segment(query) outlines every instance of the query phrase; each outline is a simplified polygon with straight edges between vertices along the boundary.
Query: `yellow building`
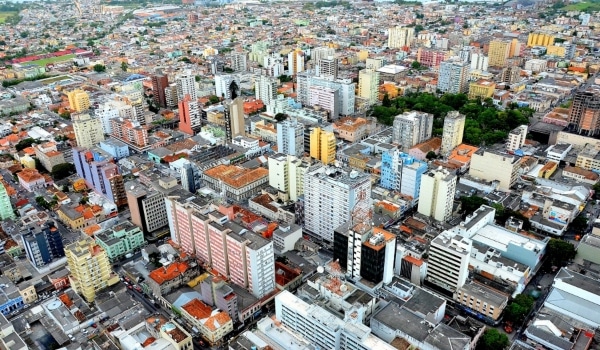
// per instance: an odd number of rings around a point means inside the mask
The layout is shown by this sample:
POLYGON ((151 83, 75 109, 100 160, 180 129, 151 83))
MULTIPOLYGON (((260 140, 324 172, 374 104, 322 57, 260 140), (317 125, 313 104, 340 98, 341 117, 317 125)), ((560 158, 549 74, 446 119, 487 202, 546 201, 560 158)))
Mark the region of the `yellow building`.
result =
POLYGON ((548 34, 542 33, 537 33, 533 32, 528 35, 528 39, 527 44, 528 47, 539 46, 549 47, 549 46, 553 45, 555 37, 556 36, 548 34))
POLYGON ((325 164, 330 164, 335 161, 336 147, 336 140, 335 136, 333 132, 329 132, 317 127, 312 130, 310 136, 310 156, 320 161, 325 164))
POLYGON ((71 287, 88 302, 93 302, 98 291, 115 284, 119 282, 119 277, 112 272, 110 263, 106 252, 91 238, 84 238, 65 247, 65 254, 67 258, 67 263, 71 274, 69 277, 71 287))
POLYGON ((35 160, 31 157, 27 155, 24 156, 20 158, 20 162, 25 168, 34 169, 35 169, 35 160))
POLYGON ((508 57, 512 57, 519 56, 520 54, 521 47, 521 43, 515 38, 510 42, 509 55, 508 57))
POLYGON ((34 284, 30 283, 30 281, 25 281, 19 285, 19 293, 22 297, 25 304, 30 304, 38 300, 38 296, 34 284))
POLYGON ((88 113, 72 114, 73 125, 77 146, 87 148, 93 147, 104 140, 104 132, 102 122, 100 118, 92 118, 88 113))
POLYGON ((552 45, 547 47, 547 51, 546 54, 549 55, 560 57, 565 57, 566 53, 566 47, 562 46, 558 46, 552 45))
POLYGON ((483 99, 492 97, 495 89, 496 85, 493 81, 481 79, 477 81, 470 83, 469 88, 468 99, 475 99, 479 98, 483 99))
POLYGON ((56 211, 60 220, 67 226, 73 230, 79 230, 85 226, 85 219, 83 215, 77 211, 72 208, 65 206, 60 206, 62 207, 56 211))
POLYGON ((70 107, 72 111, 80 112, 86 110, 90 108, 90 101, 89 96, 86 92, 81 89, 76 89, 67 93, 68 98, 70 107))
POLYGON ((490 41, 488 54, 489 62, 489 66, 496 67, 502 67, 506 65, 506 61, 509 56, 511 46, 511 42, 500 41, 498 40, 490 41))
POLYGON ((368 69, 364 69, 359 72, 358 96, 362 98, 367 99, 371 105, 376 103, 378 100, 379 72, 372 70, 368 69))
POLYGON ((367 50, 361 50, 357 53, 357 57, 360 62, 365 62, 369 55, 369 51, 367 50))

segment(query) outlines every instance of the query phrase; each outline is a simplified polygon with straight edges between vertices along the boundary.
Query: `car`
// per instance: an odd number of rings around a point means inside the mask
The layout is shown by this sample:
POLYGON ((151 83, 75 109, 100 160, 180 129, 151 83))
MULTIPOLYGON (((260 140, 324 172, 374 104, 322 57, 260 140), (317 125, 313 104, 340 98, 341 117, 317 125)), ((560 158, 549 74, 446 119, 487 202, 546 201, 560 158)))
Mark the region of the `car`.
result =
POLYGON ((87 329, 83 329, 82 332, 83 334, 87 334, 88 332, 88 330, 87 329))
POLYGON ((128 289, 132 290, 134 288, 130 285, 128 285, 128 289))
POLYGON ((91 325, 91 327, 96 328, 97 328, 97 324, 95 323, 91 325))

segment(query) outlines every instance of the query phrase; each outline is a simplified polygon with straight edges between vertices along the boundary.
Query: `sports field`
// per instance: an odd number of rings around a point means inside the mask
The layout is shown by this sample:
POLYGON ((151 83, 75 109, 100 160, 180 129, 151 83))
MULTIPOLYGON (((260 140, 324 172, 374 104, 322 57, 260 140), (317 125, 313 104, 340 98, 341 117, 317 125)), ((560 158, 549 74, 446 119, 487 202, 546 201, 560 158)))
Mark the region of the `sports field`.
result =
POLYGON ((63 56, 53 57, 27 62, 26 63, 34 64, 37 65, 42 66, 46 66, 46 64, 60 62, 66 61, 71 59, 75 57, 75 55, 73 54, 68 54, 63 56))

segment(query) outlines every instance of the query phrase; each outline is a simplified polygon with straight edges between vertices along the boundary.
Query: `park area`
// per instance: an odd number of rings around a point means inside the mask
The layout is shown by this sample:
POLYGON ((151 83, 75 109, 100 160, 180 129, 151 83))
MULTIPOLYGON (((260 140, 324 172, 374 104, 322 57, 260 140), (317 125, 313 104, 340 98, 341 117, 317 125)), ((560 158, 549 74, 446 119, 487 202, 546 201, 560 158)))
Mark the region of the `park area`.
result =
POLYGON ((7 18, 14 15, 18 13, 19 12, 13 11, 0 11, 0 24, 5 22, 7 18))

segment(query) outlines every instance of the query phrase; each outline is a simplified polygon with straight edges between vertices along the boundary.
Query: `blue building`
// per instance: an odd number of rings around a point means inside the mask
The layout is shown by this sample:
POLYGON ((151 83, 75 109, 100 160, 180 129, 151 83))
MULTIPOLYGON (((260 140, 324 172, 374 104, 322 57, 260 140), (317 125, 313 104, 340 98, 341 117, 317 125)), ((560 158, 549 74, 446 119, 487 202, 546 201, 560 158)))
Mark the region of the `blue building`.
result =
POLYGON ((0 276, 0 312, 6 316, 15 311, 22 309, 24 305, 24 300, 17 287, 10 281, 8 277, 4 276, 0 276))
POLYGON ((121 141, 114 139, 108 139, 100 142, 100 148, 112 156, 116 160, 118 160, 129 156, 130 154, 129 149, 127 145, 121 141))
POLYGON ((73 149, 73 159, 77 174, 86 181, 86 184, 97 192, 104 195, 119 207, 123 206, 127 204, 127 200, 122 176, 119 172, 118 166, 113 163, 113 156, 99 148, 87 149, 77 147, 73 149))
POLYGON ((31 263, 36 267, 42 267, 52 262, 53 260, 61 258, 65 256, 62 238, 59 230, 51 220, 41 226, 32 225, 28 227, 28 231, 22 235, 23 245, 27 256, 31 263))
POLYGON ((428 169, 427 163, 418 160, 409 155, 398 150, 398 149, 387 151, 382 153, 381 173, 381 180, 380 185, 384 188, 400 192, 400 193, 411 197, 416 201, 419 197, 420 185, 421 181, 421 177, 428 169))

